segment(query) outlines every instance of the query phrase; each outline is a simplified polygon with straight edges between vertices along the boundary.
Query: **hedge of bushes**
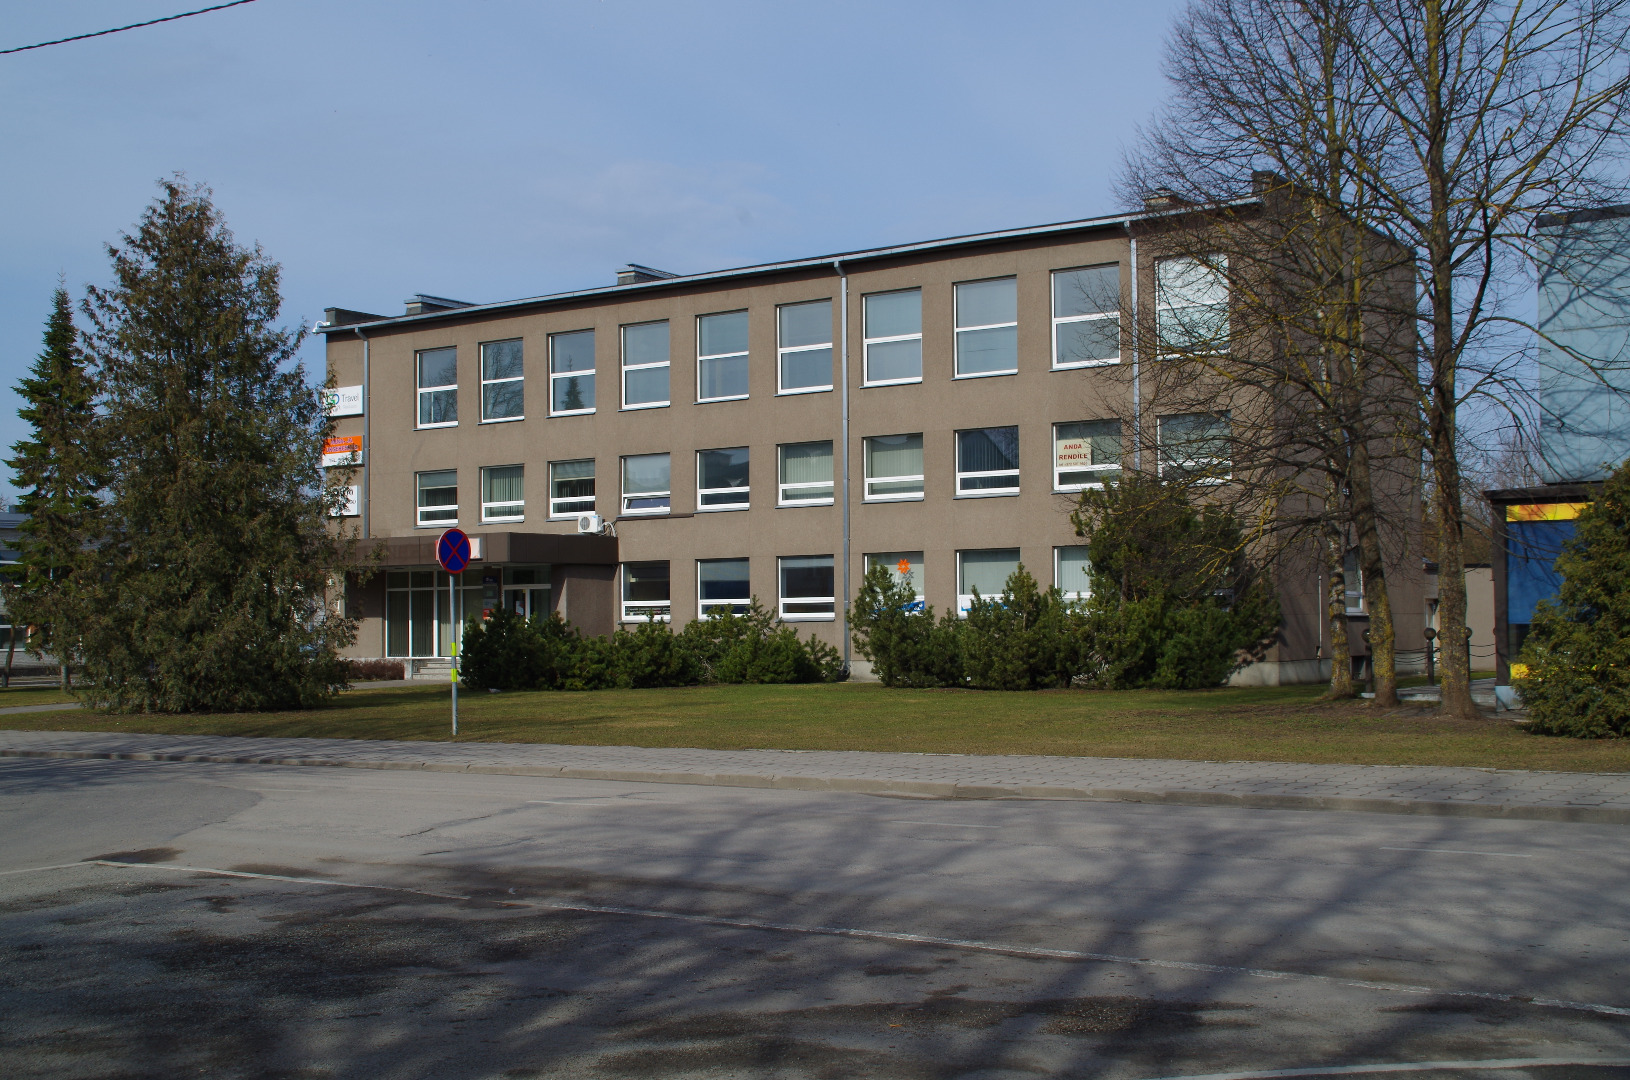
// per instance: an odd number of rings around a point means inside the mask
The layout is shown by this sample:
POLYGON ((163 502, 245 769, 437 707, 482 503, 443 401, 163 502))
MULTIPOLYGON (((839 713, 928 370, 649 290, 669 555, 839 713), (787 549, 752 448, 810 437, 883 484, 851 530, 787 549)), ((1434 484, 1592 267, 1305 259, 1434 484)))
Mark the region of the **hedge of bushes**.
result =
POLYGON ((1002 597, 976 597, 965 618, 949 611, 939 618, 917 602, 912 586, 883 566, 868 570, 852 612, 856 645, 885 685, 1019 690, 1060 687, 1193 689, 1218 686, 1239 668, 1262 657, 1281 625, 1278 603, 1263 571, 1249 556, 1236 519, 1223 506, 1195 505, 1187 488, 1133 472, 1104 490, 1085 492, 1073 522, 1093 553, 1091 598, 1067 601, 1057 588, 1043 590, 1022 565, 1006 580, 1002 597))
POLYGON ((617 631, 608 638, 586 636, 556 613, 527 619, 500 609, 485 621, 473 619, 466 625, 459 666, 462 683, 477 689, 518 690, 526 689, 581 690, 692 685, 702 683, 804 683, 842 680, 844 673, 841 654, 823 641, 801 638, 793 627, 781 624, 754 600, 746 614, 717 613, 675 632, 665 623, 652 622, 617 631))

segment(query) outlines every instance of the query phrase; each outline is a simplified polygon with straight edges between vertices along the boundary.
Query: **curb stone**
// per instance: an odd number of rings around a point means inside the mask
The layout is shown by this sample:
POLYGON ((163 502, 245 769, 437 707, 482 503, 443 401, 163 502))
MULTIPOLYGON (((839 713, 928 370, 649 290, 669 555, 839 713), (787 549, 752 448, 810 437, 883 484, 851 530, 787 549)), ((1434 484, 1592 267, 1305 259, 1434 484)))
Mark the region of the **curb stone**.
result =
POLYGON ((1146 790, 1026 784, 1010 786, 937 781, 805 776, 777 774, 707 773, 673 770, 652 770, 412 761, 124 751, 0 748, 0 758, 67 759, 353 768, 554 777, 592 780, 894 795, 949 799, 1040 799, 1123 802, 1250 809, 1308 810, 1619 825, 1630 824, 1630 808, 1477 803, 1422 799, 1280 794, 1242 794, 1197 790, 1146 790))

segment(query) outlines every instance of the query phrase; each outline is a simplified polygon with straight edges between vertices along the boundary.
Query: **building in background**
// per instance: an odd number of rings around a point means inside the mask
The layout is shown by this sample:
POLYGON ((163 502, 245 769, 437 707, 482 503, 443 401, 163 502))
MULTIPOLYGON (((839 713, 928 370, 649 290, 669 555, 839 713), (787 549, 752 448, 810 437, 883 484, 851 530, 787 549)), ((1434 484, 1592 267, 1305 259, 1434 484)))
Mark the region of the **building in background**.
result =
MULTIPOLYGON (((685 623, 721 606, 741 610, 751 601, 849 653, 845 609, 869 565, 904 574, 936 610, 966 609, 975 591, 996 596, 1018 564, 1072 596, 1088 590, 1087 555, 1068 518, 1080 493, 1131 467, 1167 471, 1213 454, 1231 418, 1216 410, 1167 415, 1144 397, 1141 413, 1132 407, 1141 364, 1152 362, 1122 311, 1229 318, 1226 290, 1196 279, 1196 260, 1141 260, 1135 236, 1158 210, 683 276, 630 265, 605 287, 481 306, 419 294, 395 317, 331 308, 324 326, 336 436, 325 461, 358 466, 347 520, 383 552, 383 570, 346 595, 362 629, 351 656, 403 658, 416 670, 439 666, 465 617, 502 606, 527 615, 556 610, 591 635, 650 620, 685 623), (433 558, 436 535, 454 524, 472 535, 477 550, 453 597, 433 558)), ((1320 681, 1328 676, 1322 572, 1315 558, 1276 574, 1285 621, 1279 643, 1242 678, 1265 683, 1320 681)), ((1401 569, 1393 598, 1402 649, 1419 649, 1424 616, 1420 575, 1401 569)))
MULTIPOLYGON (((1610 472, 1630 455, 1630 205, 1539 218, 1537 228, 1546 253, 1538 270, 1539 457, 1543 483, 1537 487, 1487 491, 1494 510, 1493 558, 1498 685, 1509 686, 1514 662, 1531 625, 1537 602, 1556 596, 1560 582, 1554 561, 1574 533, 1574 521, 1610 472)), ((1510 702, 1509 690, 1499 700, 1510 702)))

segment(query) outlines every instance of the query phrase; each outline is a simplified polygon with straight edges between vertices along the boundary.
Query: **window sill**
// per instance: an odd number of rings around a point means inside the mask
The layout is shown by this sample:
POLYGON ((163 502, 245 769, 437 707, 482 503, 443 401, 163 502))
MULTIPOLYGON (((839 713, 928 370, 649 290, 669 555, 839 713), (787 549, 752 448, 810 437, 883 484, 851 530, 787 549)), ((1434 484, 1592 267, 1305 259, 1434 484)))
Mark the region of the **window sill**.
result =
POLYGON ((815 615, 809 614, 789 614, 780 616, 781 622, 836 622, 836 614, 815 615))
POLYGON ((447 422, 430 424, 419 424, 415 426, 415 430, 427 430, 457 427, 458 421, 447 422))
POLYGON ((1117 365, 1122 362, 1120 357, 1065 364, 1054 362, 1051 370, 1058 371, 1076 370, 1117 365))
POLYGON ((594 409, 579 410, 556 412, 549 413, 550 418, 560 418, 578 416, 592 415, 598 410, 594 409))
POLYGON ((861 384, 861 388, 866 388, 909 385, 920 384, 925 380, 920 376, 914 378, 876 381, 866 381, 861 384))
POLYGON ((822 386, 793 389, 784 389, 778 390, 776 396, 796 396, 817 393, 825 393, 832 392, 834 388, 833 384, 822 386))
POLYGON ((709 398, 696 398, 696 404, 707 404, 733 401, 746 400, 751 396, 747 394, 723 397, 709 398))
POLYGON ((745 511, 750 509, 750 504, 734 504, 719 506, 706 506, 698 505, 695 511, 695 514, 745 511))
POLYGON ((427 530, 434 529, 443 530, 458 527, 458 523, 455 519, 451 521, 428 523, 419 523, 414 526, 415 529, 423 529, 427 530))
POLYGON ((507 417, 484 419, 479 422, 482 425, 499 424, 523 421, 525 416, 516 416, 514 417, 507 417))
POLYGON ((1090 490, 1105 490, 1105 482, 1094 482, 1084 484, 1055 486, 1054 493, 1061 494, 1073 494, 1090 490))
POLYGON ((484 526, 487 525, 494 525, 515 524, 524 523, 525 517, 488 518, 483 518, 480 524, 484 526))
POLYGON ((637 517, 653 517, 668 516, 672 513, 671 508, 667 509, 640 510, 636 509, 624 509, 619 516, 620 518, 637 517))
POLYGON ((667 401, 660 402, 629 405, 626 404, 618 410, 623 412, 632 411, 643 411, 653 409, 670 407, 671 403, 667 401))
POLYGON ((1021 493, 1019 489, 1004 489, 991 491, 971 492, 962 492, 955 495, 954 499, 979 499, 1009 497, 1016 497, 1021 493))
POLYGON ((782 502, 777 504, 777 508, 787 508, 820 507, 835 505, 835 499, 825 499, 821 500, 815 500, 787 502, 782 502))
POLYGON ((882 496, 865 496, 862 501, 866 503, 893 503, 913 501, 925 501, 925 494, 916 494, 914 495, 882 496))
POLYGON ((953 381, 997 377, 1013 375, 1018 374, 1018 368, 1013 369, 988 372, 964 374, 957 374, 953 376, 953 381))

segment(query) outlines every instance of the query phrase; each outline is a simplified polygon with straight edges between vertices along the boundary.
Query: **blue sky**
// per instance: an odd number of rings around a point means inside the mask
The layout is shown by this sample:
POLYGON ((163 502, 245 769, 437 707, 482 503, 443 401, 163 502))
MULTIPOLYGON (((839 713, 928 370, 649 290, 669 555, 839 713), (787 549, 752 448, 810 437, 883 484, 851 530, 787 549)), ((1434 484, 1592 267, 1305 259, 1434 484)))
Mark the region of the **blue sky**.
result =
MULTIPOLYGON (((416 291, 485 302, 610 283, 616 268, 631 261, 685 273, 1090 215, 1119 209, 1111 188, 1121 149, 1164 93, 1159 50, 1178 0, 984 0, 750 2, 623 0, 259 0, 249 5, 110 36, 0 57, 0 146, 6 147, 0 189, 0 445, 23 436, 13 387, 37 354, 51 291, 61 273, 76 296, 109 276, 103 245, 133 225, 161 177, 179 171, 208 185, 241 242, 259 242, 284 268, 285 321, 310 325, 327 305, 393 313, 416 291)), ((210 0, 0 0, 0 49, 205 7, 210 0)), ((305 346, 307 367, 321 371, 320 343, 305 346)))

